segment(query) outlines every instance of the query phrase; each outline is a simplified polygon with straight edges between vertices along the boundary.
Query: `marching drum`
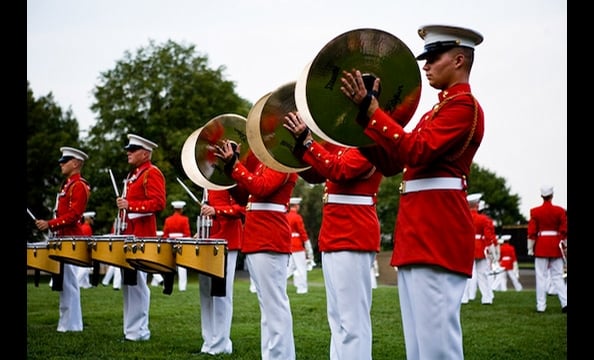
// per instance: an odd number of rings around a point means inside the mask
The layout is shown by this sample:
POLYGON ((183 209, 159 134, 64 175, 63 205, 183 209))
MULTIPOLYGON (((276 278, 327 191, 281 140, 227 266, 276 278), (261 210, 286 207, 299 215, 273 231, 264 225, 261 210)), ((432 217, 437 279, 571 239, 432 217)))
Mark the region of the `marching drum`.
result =
POLYGON ((46 240, 41 242, 27 243, 27 266, 31 268, 55 274, 60 274, 60 263, 57 261, 49 258, 49 244, 46 240))
POLYGON ((126 257, 126 261, 135 269, 151 273, 174 272, 176 271, 175 257, 172 240, 167 238, 157 237, 136 237, 132 240, 125 240, 124 250, 126 257))
POLYGON ((227 241, 219 239, 176 238, 174 247, 176 252, 175 259, 177 265, 193 269, 206 274, 224 278, 225 274, 225 260, 227 245, 227 241))
POLYGON ((134 269, 128 262, 124 250, 124 245, 127 239, 131 241, 134 239, 134 235, 119 235, 107 234, 109 235, 92 236, 91 240, 90 240, 91 254, 92 259, 110 265, 125 268, 134 269))
POLYGON ((49 239, 49 257, 55 260, 75 265, 86 267, 92 266, 91 252, 89 245, 89 236, 83 237, 71 235, 71 236, 62 236, 54 237, 49 239))

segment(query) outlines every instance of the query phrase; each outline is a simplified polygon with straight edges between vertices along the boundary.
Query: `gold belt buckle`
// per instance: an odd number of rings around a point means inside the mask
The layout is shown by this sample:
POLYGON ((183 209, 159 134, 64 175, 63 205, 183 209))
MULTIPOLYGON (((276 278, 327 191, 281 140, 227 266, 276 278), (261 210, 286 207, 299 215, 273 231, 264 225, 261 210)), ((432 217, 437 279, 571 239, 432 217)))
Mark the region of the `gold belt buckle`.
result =
POLYGON ((246 211, 250 211, 252 207, 252 203, 250 202, 248 202, 246 206, 246 211))
POLYGON ((323 204, 326 204, 328 201, 328 193, 325 193, 323 196, 322 201, 323 199, 323 204))
POLYGON ((406 188, 406 181, 403 180, 400 184, 399 189, 399 191, 401 194, 405 192, 406 188))

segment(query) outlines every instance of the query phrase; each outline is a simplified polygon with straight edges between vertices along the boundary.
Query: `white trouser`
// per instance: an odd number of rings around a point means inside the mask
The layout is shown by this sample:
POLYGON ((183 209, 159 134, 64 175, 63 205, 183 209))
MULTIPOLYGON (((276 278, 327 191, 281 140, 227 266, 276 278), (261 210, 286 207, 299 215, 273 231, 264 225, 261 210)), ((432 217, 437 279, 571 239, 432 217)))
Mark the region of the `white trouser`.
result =
POLYGON ((305 250, 301 251, 294 252, 290 255, 287 273, 287 278, 293 277, 293 284, 296 288, 296 294, 303 294, 308 292, 307 271, 307 263, 306 254, 305 250))
POLYGON ((465 303, 476 298, 477 286, 481 293, 481 304, 492 304, 494 296, 491 283, 492 279, 487 273, 491 270, 487 259, 475 259, 473 266, 472 277, 467 280, 467 287, 464 292, 461 302, 465 303))
POLYGON ((506 271, 504 271, 494 275, 490 275, 492 278, 491 287, 493 291, 507 291, 507 276, 506 271))
POLYGON ((113 277, 113 288, 116 289, 120 289, 121 287, 122 279, 122 275, 119 267, 109 265, 102 280, 102 283, 104 286, 108 286, 113 277))
POLYGON ((85 267, 77 266, 77 279, 80 288, 83 288, 87 289, 92 287, 91 283, 90 282, 90 275, 92 268, 93 267, 85 267))
POLYGON ((563 276, 563 269, 564 263, 562 258, 551 258, 535 257, 536 294, 536 303, 537 311, 545 311, 546 309, 547 293, 546 282, 547 272, 550 272, 551 280, 550 280, 555 289, 562 308, 563 307, 567 306, 567 288, 563 276))
POLYGON ((293 322, 290 304, 287 292, 287 277, 286 277, 289 254, 264 252, 247 254, 245 259, 256 289, 261 315, 260 325, 261 341, 261 360, 294 360, 296 356, 293 332, 293 322))
MULTIPOLYGON (((516 291, 520 291, 523 290, 523 287, 519 280, 516 276, 514 270, 506 270, 504 273, 511 281, 516 291)), ((505 288, 507 291, 507 279, 504 280, 505 288)))
POLYGON ((338 251, 336 252, 322 252, 322 268, 326 291, 327 305, 327 317, 331 333, 330 350, 330 360, 370 360, 372 356, 372 331, 371 316, 372 292, 370 272, 376 253, 372 252, 338 251))
POLYGON ((217 296, 211 296, 212 277, 200 273, 198 274, 200 301, 201 319, 201 328, 203 343, 201 349, 202 352, 214 355, 223 353, 230 354, 232 353, 231 329, 233 312, 233 291, 236 263, 238 254, 238 250, 231 250, 227 252, 226 265, 226 288, 225 297, 217 296))
POLYGON ((80 289, 77 276, 79 266, 65 263, 63 266, 63 288, 59 295, 59 319, 57 329, 58 332, 75 331, 83 331, 83 325, 80 295, 80 289))
POLYGON ((186 291, 187 287, 187 270, 185 267, 181 266, 177 266, 178 284, 178 290, 181 291, 186 291))
POLYGON ((122 288, 124 301, 123 308, 123 326, 125 338, 133 341, 150 339, 149 320, 150 296, 150 290, 147 284, 147 273, 143 271, 137 270, 137 285, 132 286, 123 284, 122 288))
POLYGON ((164 280, 163 276, 159 273, 153 273, 152 275, 151 286, 159 286, 164 280))
POLYGON ((407 360, 445 359, 454 360, 464 360, 462 330, 460 316, 461 300, 467 281, 467 276, 447 271, 438 267, 428 266, 398 266, 398 289, 407 360))

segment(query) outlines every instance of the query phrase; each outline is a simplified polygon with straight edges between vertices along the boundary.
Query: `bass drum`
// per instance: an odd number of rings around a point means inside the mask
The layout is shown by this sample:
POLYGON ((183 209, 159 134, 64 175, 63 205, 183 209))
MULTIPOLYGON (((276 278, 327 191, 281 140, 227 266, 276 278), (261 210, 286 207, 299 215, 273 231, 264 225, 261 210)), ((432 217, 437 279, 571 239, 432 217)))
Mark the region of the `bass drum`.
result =
POLYGON ((176 238, 174 247, 176 253, 175 260, 177 265, 192 269, 205 274, 215 276, 223 279, 225 275, 225 263, 227 251, 227 240, 218 239, 176 238))
POLYGON ((49 239, 49 256, 51 259, 70 264, 84 267, 88 267, 92 266, 92 261, 89 243, 90 237, 86 236, 57 236, 49 239))
POLYGON ((159 273, 176 272, 175 256, 173 246, 174 243, 171 239, 159 237, 135 237, 134 239, 125 241, 124 251, 126 256, 126 260, 133 268, 150 273, 159 273))
POLYGON ((60 262, 52 259, 49 256, 49 241, 43 241, 41 242, 27 243, 27 266, 30 268, 43 271, 54 274, 60 274, 60 262))

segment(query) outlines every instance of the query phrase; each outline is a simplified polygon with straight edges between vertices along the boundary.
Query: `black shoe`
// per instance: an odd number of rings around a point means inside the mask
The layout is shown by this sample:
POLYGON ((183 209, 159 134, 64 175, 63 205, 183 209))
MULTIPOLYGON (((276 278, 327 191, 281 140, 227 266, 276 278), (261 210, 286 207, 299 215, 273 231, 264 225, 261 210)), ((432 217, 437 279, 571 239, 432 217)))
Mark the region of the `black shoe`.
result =
POLYGON ((561 312, 563 313, 567 313, 567 305, 563 307, 562 306, 561 312))

